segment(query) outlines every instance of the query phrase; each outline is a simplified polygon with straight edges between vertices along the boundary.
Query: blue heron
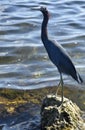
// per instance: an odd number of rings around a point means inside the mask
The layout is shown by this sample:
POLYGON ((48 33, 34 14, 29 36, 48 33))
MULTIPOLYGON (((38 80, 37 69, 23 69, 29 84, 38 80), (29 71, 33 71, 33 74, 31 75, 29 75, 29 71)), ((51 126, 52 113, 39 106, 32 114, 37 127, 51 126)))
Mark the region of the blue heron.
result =
POLYGON ((69 75, 79 83, 82 83, 83 81, 81 77, 78 72, 77 72, 75 67, 70 57, 64 48, 58 43, 54 41, 49 39, 48 36, 47 30, 47 26, 49 18, 49 14, 48 10, 44 7, 41 7, 37 9, 40 10, 42 12, 43 16, 43 20, 41 28, 41 39, 48 54, 49 58, 58 69, 58 70, 60 74, 60 83, 62 87, 62 104, 63 102, 63 80, 62 75, 63 73, 69 75))

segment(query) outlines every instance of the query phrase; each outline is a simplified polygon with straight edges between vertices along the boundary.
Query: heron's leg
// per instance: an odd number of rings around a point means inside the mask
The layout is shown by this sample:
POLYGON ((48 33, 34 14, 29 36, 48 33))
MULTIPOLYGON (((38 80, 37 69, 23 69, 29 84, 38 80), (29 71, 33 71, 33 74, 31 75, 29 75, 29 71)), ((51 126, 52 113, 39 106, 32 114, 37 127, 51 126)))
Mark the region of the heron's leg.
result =
POLYGON ((61 84, 61 78, 60 81, 57 87, 56 96, 57 96, 59 88, 61 84))
POLYGON ((62 74, 60 72, 60 81, 57 86, 57 90, 56 95, 57 95, 59 88, 60 87, 62 83, 61 84, 62 80, 62 74))
POLYGON ((61 72, 60 74, 61 81, 62 93, 62 105, 63 103, 63 95, 64 97, 63 90, 63 80, 61 72))
POLYGON ((62 88, 62 93, 61 98, 62 98, 61 102, 63 103, 63 95, 64 97, 63 90, 63 80, 61 72, 60 75, 60 82, 59 82, 56 94, 57 97, 57 95, 60 84, 62 88))

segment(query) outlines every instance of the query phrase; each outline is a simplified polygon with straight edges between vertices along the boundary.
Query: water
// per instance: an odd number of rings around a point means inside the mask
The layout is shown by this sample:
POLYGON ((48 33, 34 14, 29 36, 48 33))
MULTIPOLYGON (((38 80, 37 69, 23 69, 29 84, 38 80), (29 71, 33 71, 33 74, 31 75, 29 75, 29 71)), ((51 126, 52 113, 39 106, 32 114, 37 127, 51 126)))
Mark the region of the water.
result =
POLYGON ((16 117, 16 114, 15 116, 11 115, 13 116, 10 115, 6 117, 5 116, 4 123, 2 118, 2 121, 0 121, 0 127, 1 125, 0 129, 1 127, 3 128, 1 129, 0 130, 36 130, 40 130, 40 120, 41 120, 39 111, 40 109, 39 105, 27 104, 27 105, 25 106, 29 108, 24 112, 20 113, 18 113, 16 117), (31 107, 29 106, 31 105, 31 107))
MULTIPOLYGON (((42 18, 42 14, 38 11, 31 10, 32 7, 34 7, 42 5, 47 7, 50 13, 50 19, 48 27, 49 35, 49 37, 51 37, 59 42, 68 52, 72 58, 73 61, 78 71, 85 80, 85 73, 85 1, 83 0, 61 0, 55 1, 57 0, 45 1, 43 2, 42 0, 38 1, 32 0, 14 0, 16 1, 8 0, 2 0, 4 1, 0 1, 0 88, 7 88, 28 89, 34 89, 42 87, 51 86, 59 83, 59 75, 58 71, 55 66, 51 63, 48 57, 40 38, 40 33, 42 18)), ((65 76, 64 77, 64 82, 68 84, 78 84, 71 77, 65 76)))

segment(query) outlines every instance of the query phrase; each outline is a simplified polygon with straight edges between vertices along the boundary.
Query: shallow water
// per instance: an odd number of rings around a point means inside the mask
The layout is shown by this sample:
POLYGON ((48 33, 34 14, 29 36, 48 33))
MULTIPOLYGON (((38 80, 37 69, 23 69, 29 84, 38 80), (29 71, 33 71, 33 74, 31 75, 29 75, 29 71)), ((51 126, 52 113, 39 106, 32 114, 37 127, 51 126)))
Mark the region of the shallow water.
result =
MULTIPOLYGON (((4 1, 0 1, 0 55, 0 88, 4 88, 4 87, 8 88, 27 89, 34 89, 42 87, 51 86, 58 84, 59 80, 59 75, 58 71, 54 65, 51 62, 48 57, 40 38, 40 33, 42 18, 42 14, 38 11, 31 10, 32 7, 36 7, 42 5, 47 7, 50 13, 50 19, 48 27, 49 35, 49 37, 51 37, 59 42, 68 52, 72 58, 73 61, 78 71, 85 80, 85 73, 85 1, 83 0, 79 1, 79 0, 64 0, 58 1, 54 0, 48 1, 43 2, 42 0, 38 1, 32 0, 18 0, 12 1, 6 0, 4 1)), ((76 85, 77 83, 69 76, 64 75, 64 82, 67 84, 72 84, 76 85)))
POLYGON ((25 104, 27 105, 25 106, 29 108, 24 112, 22 112, 16 115, 11 115, 13 116, 10 115, 6 117, 3 119, 2 118, 2 122, 0 119, 0 126, 2 126, 2 129, 0 129, 1 130, 40 130, 40 106, 38 105, 33 104, 29 103, 31 104, 25 104))

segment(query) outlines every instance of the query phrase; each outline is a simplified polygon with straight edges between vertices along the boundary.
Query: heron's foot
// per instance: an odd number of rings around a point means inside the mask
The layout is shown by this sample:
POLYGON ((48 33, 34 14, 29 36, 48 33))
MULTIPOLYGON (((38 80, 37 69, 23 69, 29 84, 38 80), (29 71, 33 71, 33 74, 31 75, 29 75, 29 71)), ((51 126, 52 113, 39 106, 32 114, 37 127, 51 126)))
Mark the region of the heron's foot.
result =
POLYGON ((69 101, 68 100, 64 100, 63 103, 61 100, 61 103, 59 107, 60 109, 61 107, 62 111, 65 109, 66 105, 69 101))
POLYGON ((58 105, 58 109, 62 110, 63 112, 65 108, 65 102, 67 101, 63 101, 63 103, 61 100, 59 107, 58 105))
MULTIPOLYGON (((62 105, 64 101, 63 93, 62 91, 61 101, 61 105, 62 105)), ((57 89, 55 96, 56 98, 58 95, 58 91, 57 89)))

